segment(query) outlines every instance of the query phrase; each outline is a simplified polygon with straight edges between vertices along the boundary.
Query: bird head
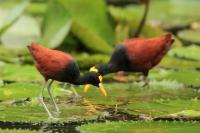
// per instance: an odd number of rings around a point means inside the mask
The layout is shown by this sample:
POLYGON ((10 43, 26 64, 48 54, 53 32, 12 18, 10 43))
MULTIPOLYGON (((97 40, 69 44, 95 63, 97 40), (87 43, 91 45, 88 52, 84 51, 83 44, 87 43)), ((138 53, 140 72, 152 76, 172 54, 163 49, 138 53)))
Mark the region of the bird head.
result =
POLYGON ((84 92, 88 92, 87 91, 91 86, 91 84, 95 86, 99 87, 99 88, 105 97, 106 95, 107 97, 107 93, 102 83, 103 79, 103 75, 102 77, 98 72, 98 69, 95 67, 91 67, 89 71, 90 71, 90 84, 85 85, 84 90, 84 92))

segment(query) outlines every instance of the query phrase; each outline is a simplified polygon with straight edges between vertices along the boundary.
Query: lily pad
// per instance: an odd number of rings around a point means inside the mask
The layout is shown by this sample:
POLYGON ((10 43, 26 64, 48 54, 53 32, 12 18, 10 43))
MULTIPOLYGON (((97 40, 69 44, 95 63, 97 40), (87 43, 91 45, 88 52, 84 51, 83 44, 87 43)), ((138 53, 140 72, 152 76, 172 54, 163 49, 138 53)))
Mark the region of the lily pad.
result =
POLYGON ((183 70, 159 70, 159 71, 154 69, 154 72, 150 72, 149 78, 151 79, 162 80, 160 79, 165 79, 177 81, 180 83, 187 84, 185 85, 190 85, 199 86, 200 84, 200 75, 199 71, 193 70, 185 70, 187 69, 183 70))
POLYGON ((192 43, 200 44, 200 30, 182 30, 184 31, 180 31, 178 34, 178 37, 184 41, 192 43))
POLYGON ((113 122, 99 123, 95 123, 81 126, 77 128, 81 133, 97 133, 101 132, 116 133, 123 133, 121 132, 128 133, 138 132, 141 133, 156 133, 154 132, 163 133, 175 133, 182 132, 180 133, 195 132, 199 132, 200 130, 199 123, 193 123, 175 122, 145 122, 142 121, 138 122, 113 122))
POLYGON ((170 114, 171 118, 172 118, 171 114, 175 114, 184 110, 191 110, 200 111, 199 109, 200 105, 200 101, 198 100, 186 100, 182 99, 174 100, 167 100, 159 99, 161 100, 156 100, 148 102, 146 101, 142 101, 138 102, 136 101, 129 104, 128 104, 126 108, 130 114, 144 114, 151 117, 160 117, 169 116, 170 114), (184 102, 184 107, 183 105, 184 102))
POLYGON ((28 52, 28 50, 26 49, 19 49, 9 48, 4 46, 0 46, 0 61, 2 61, 8 63, 20 63, 20 58, 23 58, 25 54, 26 55, 28 52))
POLYGON ((40 73, 39 75, 39 73, 34 66, 30 65, 18 65, 10 64, 7 64, 0 66, 1 69, 0 74, 0 78, 1 80, 18 81, 28 81, 41 80, 43 79, 41 75, 40 73))
POLYGON ((160 64, 158 65, 165 68, 177 69, 181 69, 179 70, 184 69, 191 69, 195 70, 193 69, 198 68, 200 67, 200 63, 199 61, 187 60, 182 59, 173 57, 171 56, 165 56, 162 60, 160 64))
MULTIPOLYGON (((172 56, 181 57, 179 58, 184 58, 192 60, 200 61, 200 53, 199 55, 200 51, 200 47, 195 45, 192 45, 187 47, 183 47, 175 48, 170 50, 168 55, 172 56)), ((200 66, 200 63, 196 63, 199 64, 200 66)))
MULTIPOLYGON (((35 98, 39 96, 41 89, 43 86, 42 84, 38 84, 29 82, 23 82, 25 83, 21 82, 21 83, 19 82, 15 82, 17 83, 6 84, 0 87, 0 94, 1 92, 0 98, 1 102, 3 100, 11 100, 27 98, 35 98)), ((65 91, 56 84, 54 83, 52 87, 52 94, 53 92, 54 96, 56 96, 64 94, 65 91)))
POLYGON ((41 131, 37 131, 23 130, 19 130, 15 129, 11 130, 7 129, 0 129, 0 133, 44 133, 41 131))

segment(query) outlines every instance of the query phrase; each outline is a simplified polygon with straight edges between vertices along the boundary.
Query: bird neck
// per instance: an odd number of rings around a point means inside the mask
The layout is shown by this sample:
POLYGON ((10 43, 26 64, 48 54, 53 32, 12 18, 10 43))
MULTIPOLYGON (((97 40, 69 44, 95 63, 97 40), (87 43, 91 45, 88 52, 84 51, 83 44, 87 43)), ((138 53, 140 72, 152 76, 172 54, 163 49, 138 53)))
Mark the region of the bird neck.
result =
POLYGON ((96 67, 98 70, 100 75, 105 75, 109 73, 113 73, 118 71, 117 67, 115 65, 111 64, 102 64, 104 65, 100 65, 96 67))
POLYGON ((75 82, 73 82, 73 84, 78 85, 80 85, 89 84, 90 80, 89 78, 89 74, 84 74, 86 75, 79 75, 79 76, 75 82))

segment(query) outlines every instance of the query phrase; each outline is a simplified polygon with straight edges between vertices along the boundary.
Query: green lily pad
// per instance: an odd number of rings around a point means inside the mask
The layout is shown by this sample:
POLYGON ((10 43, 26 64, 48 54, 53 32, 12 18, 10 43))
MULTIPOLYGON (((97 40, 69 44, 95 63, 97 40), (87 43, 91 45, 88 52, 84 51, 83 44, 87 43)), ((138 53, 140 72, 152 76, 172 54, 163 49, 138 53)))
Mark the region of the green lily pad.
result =
POLYGON ((13 130, 9 129, 0 129, 0 133, 44 133, 41 131, 33 131, 27 130, 23 130, 11 129, 13 130))
POLYGON ((190 88, 185 88, 184 85, 177 82, 168 80, 158 81, 150 80, 150 84, 148 88, 142 87, 143 83, 134 83, 136 82, 123 84, 124 83, 114 83, 104 84, 105 89, 107 90, 108 96, 109 97, 103 97, 99 89, 95 87, 91 87, 91 89, 89 89, 87 93, 83 93, 83 89, 77 89, 77 91, 92 103, 97 105, 112 106, 117 105, 115 104, 123 105, 124 103, 136 101, 136 102, 147 101, 153 101, 156 99, 177 99, 181 98, 186 99, 190 99, 198 96, 198 92, 190 88))
POLYGON ((200 115, 200 111, 192 110, 184 110, 179 112, 171 114, 170 115, 170 116, 177 117, 181 116, 184 117, 199 117, 200 115))
POLYGON ((17 49, 9 48, 4 46, 0 46, 0 61, 6 62, 9 63, 20 63, 20 58, 28 53, 28 50, 26 49, 17 49))
POLYGON ((196 61, 188 60, 181 59, 170 56, 165 56, 162 60, 160 64, 158 65, 162 67, 179 69, 181 70, 182 69, 192 69, 199 68, 200 66, 200 62, 196 61))
POLYGON ((18 81, 28 81, 41 80, 43 79, 41 75, 34 66, 30 65, 20 65, 10 64, 6 64, 1 66, 0 67, 1 69, 0 74, 0 78, 1 80, 18 81))
MULTIPOLYGON (((0 96, 0 100, 11 100, 27 98, 33 98, 38 97, 40 93, 43 86, 42 84, 31 83, 27 82, 23 83, 24 82, 19 83, 21 82, 15 82, 17 83, 6 84, 0 87, 0 91, 1 95, 0 96)), ((64 90, 62 88, 58 87, 58 85, 54 83, 52 87, 52 94, 53 92, 54 96, 56 96, 64 94, 64 90)), ((44 94, 47 95, 47 94, 48 93, 44 94)))
POLYGON ((174 117, 174 115, 172 116, 171 114, 175 114, 184 110, 191 110, 200 111, 199 109, 200 105, 200 101, 198 100, 186 100, 182 99, 174 100, 167 100, 159 99, 161 100, 148 101, 150 102, 144 101, 134 101, 126 106, 127 112, 131 114, 144 114, 148 116, 158 117, 162 117, 169 116, 174 117), (184 102, 184 106, 183 104, 184 102))
POLYGON ((81 126, 77 128, 81 133, 97 133, 101 132, 116 133, 131 133, 135 132, 144 133, 177 133, 182 132, 180 133, 195 132, 199 132, 200 130, 199 123, 175 122, 142 122, 144 121, 136 122, 124 122, 120 121, 122 122, 115 122, 97 123, 89 124, 81 126))
MULTIPOLYGON (((187 47, 183 47, 175 48, 170 50, 168 55, 172 56, 176 56, 181 58, 185 58, 193 60, 195 60, 199 61, 200 59, 200 53, 199 55, 200 51, 200 47, 195 45, 192 45, 187 47)), ((200 66, 200 63, 196 63, 199 64, 200 66)))
POLYGON ((184 31, 180 31, 178 34, 179 38, 181 38, 183 40, 191 43, 195 43, 200 44, 200 30, 182 30, 184 31))
POLYGON ((182 70, 159 70, 159 71, 154 69, 154 72, 150 72, 149 78, 152 79, 160 80, 163 79, 173 80, 178 82, 181 83, 188 85, 190 85, 199 86, 200 84, 200 72, 195 70, 186 70, 188 69, 182 70))

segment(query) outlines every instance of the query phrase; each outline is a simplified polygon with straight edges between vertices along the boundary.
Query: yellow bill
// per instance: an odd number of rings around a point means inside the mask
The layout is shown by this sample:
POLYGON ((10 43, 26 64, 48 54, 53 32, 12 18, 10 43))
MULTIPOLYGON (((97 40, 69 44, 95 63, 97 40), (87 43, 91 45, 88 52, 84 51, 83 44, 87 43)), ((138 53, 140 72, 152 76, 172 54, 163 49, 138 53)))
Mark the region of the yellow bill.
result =
POLYGON ((107 96, 107 93, 102 83, 99 83, 99 88, 103 95, 106 96, 107 96))
POLYGON ((84 88, 84 92, 87 92, 88 90, 91 86, 90 84, 86 84, 84 88))

